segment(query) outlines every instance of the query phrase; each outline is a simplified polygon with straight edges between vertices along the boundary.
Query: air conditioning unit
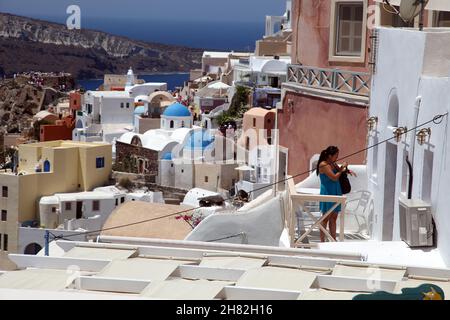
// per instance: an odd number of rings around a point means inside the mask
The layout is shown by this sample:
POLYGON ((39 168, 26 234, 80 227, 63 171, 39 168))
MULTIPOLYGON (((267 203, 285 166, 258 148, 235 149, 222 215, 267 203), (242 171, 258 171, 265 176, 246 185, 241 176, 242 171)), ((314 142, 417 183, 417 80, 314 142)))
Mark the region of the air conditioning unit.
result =
POLYGON ((399 201, 400 227, 400 238, 404 241, 411 247, 426 247, 433 246, 433 227, 432 220, 431 205, 419 199, 406 199, 400 198, 399 201))

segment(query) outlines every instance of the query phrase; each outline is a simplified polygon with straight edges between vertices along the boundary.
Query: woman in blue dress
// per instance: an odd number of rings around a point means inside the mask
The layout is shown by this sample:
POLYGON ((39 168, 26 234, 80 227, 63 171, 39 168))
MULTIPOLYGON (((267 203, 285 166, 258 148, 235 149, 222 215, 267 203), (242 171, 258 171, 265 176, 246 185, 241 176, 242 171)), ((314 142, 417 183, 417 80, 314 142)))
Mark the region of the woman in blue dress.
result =
MULTIPOLYGON (((343 172, 347 172, 353 175, 353 173, 347 169, 348 163, 344 162, 341 167, 336 164, 339 154, 339 150, 336 146, 331 146, 321 152, 316 171, 320 178, 321 185, 320 190, 320 195, 326 195, 341 196, 342 194, 339 178, 343 172)), ((336 240, 336 222, 338 215, 341 210, 341 206, 340 205, 333 210, 333 212, 322 222, 322 226, 326 229, 329 224, 329 230, 332 237, 336 240)), ((320 202, 320 211, 325 214, 336 204, 332 202, 320 202)), ((321 242, 325 242, 325 233, 320 229, 320 236, 321 242)))

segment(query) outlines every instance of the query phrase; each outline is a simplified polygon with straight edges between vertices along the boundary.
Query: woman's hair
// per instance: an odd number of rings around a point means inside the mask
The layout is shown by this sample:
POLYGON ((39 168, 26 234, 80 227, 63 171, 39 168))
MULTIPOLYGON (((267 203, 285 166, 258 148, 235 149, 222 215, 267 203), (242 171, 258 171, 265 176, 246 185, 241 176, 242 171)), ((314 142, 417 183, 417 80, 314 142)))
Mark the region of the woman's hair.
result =
POLYGON ((339 152, 339 149, 335 146, 329 146, 329 147, 323 150, 322 151, 318 160, 317 165, 316 172, 318 176, 319 174, 320 164, 328 159, 329 156, 332 156, 339 152))

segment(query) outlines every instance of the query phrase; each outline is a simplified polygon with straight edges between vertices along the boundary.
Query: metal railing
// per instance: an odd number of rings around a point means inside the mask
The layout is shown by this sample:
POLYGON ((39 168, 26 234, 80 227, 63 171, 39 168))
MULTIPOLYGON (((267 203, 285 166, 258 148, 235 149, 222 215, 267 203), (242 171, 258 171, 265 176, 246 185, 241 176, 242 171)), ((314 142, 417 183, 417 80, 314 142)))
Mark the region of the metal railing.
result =
POLYGON ((300 84, 304 86, 338 92, 363 96, 369 96, 371 75, 368 73, 348 71, 337 69, 330 69, 311 67, 300 65, 288 65, 288 82, 292 82, 300 84))

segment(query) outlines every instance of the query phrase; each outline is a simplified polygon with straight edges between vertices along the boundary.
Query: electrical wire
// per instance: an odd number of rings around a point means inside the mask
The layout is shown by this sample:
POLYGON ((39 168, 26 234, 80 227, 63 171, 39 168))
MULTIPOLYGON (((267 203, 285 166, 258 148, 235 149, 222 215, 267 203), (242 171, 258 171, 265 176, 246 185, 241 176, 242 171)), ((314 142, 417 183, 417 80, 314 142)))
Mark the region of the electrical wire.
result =
MULTIPOLYGON (((82 232, 64 236, 65 239, 72 237, 83 235, 96 234, 102 232, 126 227, 150 222, 166 218, 171 217, 202 208, 200 207, 191 208, 170 214, 165 215, 153 218, 107 228, 92 231, 82 232)), ((262 190, 266 189, 270 187, 294 178, 308 174, 313 172, 317 169, 311 169, 275 182, 259 188, 253 190, 248 193, 250 194, 262 190)), ((437 115, 432 119, 406 131, 402 134, 406 134, 409 132, 414 131, 419 128, 431 123, 438 124, 442 123, 444 117, 448 116, 448 112, 443 114, 437 115)), ((371 149, 396 138, 394 135, 393 137, 386 139, 375 144, 362 149, 340 158, 336 160, 339 161, 349 158, 353 156, 371 149)), ((223 200, 224 201, 237 199, 237 196, 233 196, 223 200)))

